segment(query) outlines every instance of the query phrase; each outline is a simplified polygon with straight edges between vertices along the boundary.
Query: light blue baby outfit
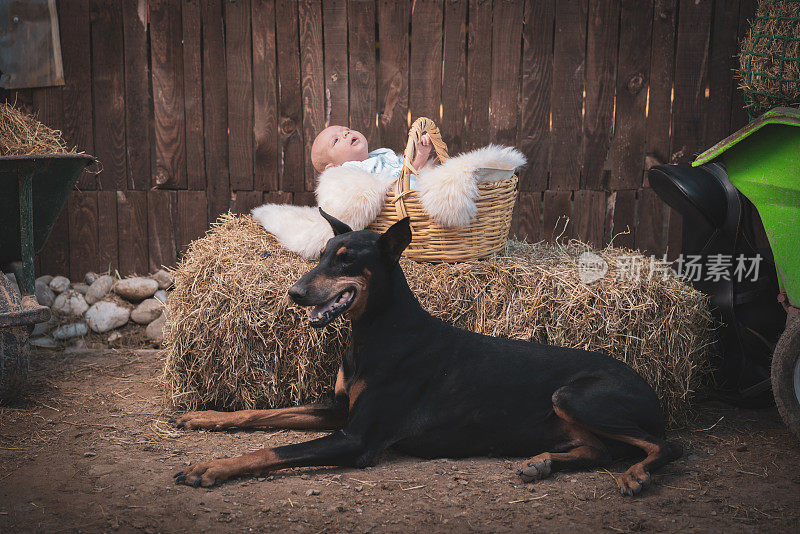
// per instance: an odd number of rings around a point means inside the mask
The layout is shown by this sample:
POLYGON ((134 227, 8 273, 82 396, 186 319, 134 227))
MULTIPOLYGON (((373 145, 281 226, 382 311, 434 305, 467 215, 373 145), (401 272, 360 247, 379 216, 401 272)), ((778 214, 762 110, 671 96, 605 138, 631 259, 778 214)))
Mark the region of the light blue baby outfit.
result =
MULTIPOLYGON (((386 148, 380 148, 368 153, 368 158, 363 161, 350 161, 346 162, 341 166, 352 166, 373 174, 385 174, 390 175, 395 179, 399 177, 402 171, 403 165, 403 157, 397 154, 393 150, 386 148)), ((411 189, 416 189, 416 178, 412 173, 411 180, 411 189)))

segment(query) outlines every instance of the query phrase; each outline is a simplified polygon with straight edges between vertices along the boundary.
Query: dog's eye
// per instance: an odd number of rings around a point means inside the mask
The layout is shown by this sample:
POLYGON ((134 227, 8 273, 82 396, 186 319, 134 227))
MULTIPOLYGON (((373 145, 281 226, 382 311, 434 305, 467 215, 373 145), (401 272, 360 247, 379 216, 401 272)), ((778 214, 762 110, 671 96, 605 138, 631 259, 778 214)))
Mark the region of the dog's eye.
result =
POLYGON ((337 257, 341 263, 345 264, 350 263, 353 261, 354 257, 349 251, 346 250, 341 253, 337 255, 337 257))

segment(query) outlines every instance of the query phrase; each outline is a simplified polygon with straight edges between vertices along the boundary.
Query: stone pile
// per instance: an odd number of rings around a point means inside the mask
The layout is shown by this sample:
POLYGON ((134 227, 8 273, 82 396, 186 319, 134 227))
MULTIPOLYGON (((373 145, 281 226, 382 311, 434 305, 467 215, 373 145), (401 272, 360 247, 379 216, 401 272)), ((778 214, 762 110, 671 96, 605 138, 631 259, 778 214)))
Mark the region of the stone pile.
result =
MULTIPOLYGON (((35 280, 35 296, 39 304, 51 308, 52 316, 49 321, 35 325, 30 341, 33 346, 44 347, 55 347, 68 342, 75 343, 91 334, 104 335, 106 343, 112 343, 122 337, 118 330, 128 325, 141 329, 151 343, 160 344, 163 337, 163 329, 166 318, 165 304, 172 286, 172 275, 164 269, 145 277, 138 276, 119 279, 107 274, 101 275, 91 272, 87 273, 83 281, 75 282, 63 276, 41 276, 35 280)), ((17 283, 13 274, 7 274, 13 283, 17 283)))

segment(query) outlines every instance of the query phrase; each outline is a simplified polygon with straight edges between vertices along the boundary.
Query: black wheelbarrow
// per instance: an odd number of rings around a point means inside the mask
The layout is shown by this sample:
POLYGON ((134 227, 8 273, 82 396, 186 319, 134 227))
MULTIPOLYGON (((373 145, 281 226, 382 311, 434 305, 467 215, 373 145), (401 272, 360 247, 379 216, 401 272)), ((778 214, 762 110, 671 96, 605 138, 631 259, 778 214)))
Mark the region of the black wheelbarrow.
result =
POLYGON ((0 157, 0 402, 9 400, 22 389, 29 365, 29 351, 28 338, 35 324, 50 319, 50 309, 39 305, 34 295, 34 256, 44 245, 79 176, 86 166, 95 161, 93 157, 85 154, 53 154, 53 155, 7 156, 0 157), (20 293, 16 293, 12 283, 3 273, 14 271, 20 293))

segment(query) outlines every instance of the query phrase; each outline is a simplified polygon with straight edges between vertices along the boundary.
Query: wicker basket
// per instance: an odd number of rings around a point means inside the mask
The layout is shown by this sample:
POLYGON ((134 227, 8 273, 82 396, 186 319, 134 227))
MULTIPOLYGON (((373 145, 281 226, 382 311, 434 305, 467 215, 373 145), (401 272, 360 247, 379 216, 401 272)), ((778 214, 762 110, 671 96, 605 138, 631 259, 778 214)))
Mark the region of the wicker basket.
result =
POLYGON ((486 258, 504 247, 510 229, 512 213, 516 199, 518 179, 516 175, 504 181, 478 183, 479 197, 476 201, 477 216, 468 227, 447 228, 430 219, 424 210, 418 196, 418 192, 410 189, 410 175, 418 173, 412 166, 420 139, 425 133, 429 134, 440 164, 449 158, 446 146, 435 123, 429 119, 421 117, 412 125, 404 155, 404 164, 402 172, 395 184, 387 193, 384 208, 368 229, 382 233, 397 221, 409 215, 413 236, 412 242, 403 254, 407 257, 416 261, 437 262, 455 262, 486 258))

